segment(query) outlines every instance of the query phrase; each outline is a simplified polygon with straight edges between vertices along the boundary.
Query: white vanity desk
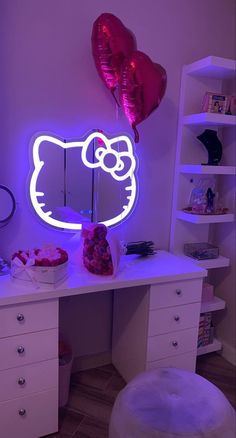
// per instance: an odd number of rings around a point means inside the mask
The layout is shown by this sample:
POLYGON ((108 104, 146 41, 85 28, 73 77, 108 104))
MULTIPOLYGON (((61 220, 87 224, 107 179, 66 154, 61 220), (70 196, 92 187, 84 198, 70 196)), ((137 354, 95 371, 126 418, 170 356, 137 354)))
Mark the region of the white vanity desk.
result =
POLYGON ((206 276, 206 271, 190 261, 175 256, 164 251, 158 251, 157 255, 146 258, 139 258, 135 256, 123 256, 117 275, 113 278, 99 277, 89 274, 84 271, 72 273, 65 282, 54 288, 50 289, 17 286, 8 276, 0 277, 0 433, 3 438, 36 438, 58 431, 58 324, 59 298, 69 296, 105 291, 114 291, 113 326, 112 359, 114 365, 127 381, 140 371, 161 366, 176 366, 194 371, 197 352, 197 339, 203 276, 206 276))

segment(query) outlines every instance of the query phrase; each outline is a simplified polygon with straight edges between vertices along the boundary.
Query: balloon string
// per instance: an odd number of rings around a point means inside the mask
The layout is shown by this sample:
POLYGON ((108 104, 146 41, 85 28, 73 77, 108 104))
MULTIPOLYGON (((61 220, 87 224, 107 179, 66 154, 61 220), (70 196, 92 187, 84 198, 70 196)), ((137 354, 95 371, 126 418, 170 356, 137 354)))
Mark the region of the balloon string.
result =
POLYGON ((139 141, 139 134, 137 129, 135 125, 133 123, 132 125, 132 130, 133 128, 135 138, 134 139, 135 143, 138 143, 139 141))
MULTIPOLYGON (((124 220, 123 213, 124 213, 123 206, 122 197, 123 199, 122 193, 122 189, 120 184, 119 186, 119 199, 120 211, 122 211, 121 215, 121 219, 120 224, 121 226, 124 222, 124 220)), ((122 226, 119 232, 119 237, 120 243, 125 240, 124 229, 122 226)), ((120 120, 119 119, 120 113, 120 105, 116 104, 116 121, 120 120)), ((118 142, 118 153, 119 155, 121 151, 120 142, 118 142)))
POLYGON ((120 105, 115 95, 115 88, 112 88, 111 91, 111 93, 113 97, 114 98, 116 103, 119 108, 120 106, 120 105))
POLYGON ((115 112, 116 116, 116 121, 118 121, 119 117, 119 106, 116 104, 115 112))

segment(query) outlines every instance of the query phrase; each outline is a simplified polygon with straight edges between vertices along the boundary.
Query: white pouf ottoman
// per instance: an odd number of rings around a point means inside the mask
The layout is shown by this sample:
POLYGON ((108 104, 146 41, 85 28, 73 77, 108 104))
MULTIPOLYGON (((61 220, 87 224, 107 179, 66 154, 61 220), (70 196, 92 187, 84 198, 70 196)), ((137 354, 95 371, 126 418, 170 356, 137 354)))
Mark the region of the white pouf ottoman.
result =
POLYGON ((207 380, 196 374, 176 368, 160 368, 142 373, 129 382, 126 386, 118 395, 112 411, 109 430, 109 438, 177 438, 181 437, 188 438, 236 438, 236 418, 234 409, 219 389, 207 380))

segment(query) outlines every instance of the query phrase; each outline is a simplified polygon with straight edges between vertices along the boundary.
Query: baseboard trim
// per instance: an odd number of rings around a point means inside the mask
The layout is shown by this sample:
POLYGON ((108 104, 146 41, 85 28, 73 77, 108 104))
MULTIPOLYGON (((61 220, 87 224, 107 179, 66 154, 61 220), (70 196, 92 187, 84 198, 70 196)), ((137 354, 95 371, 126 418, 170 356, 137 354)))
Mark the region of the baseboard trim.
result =
POLYGON ((101 353, 83 356, 75 357, 73 361, 72 372, 73 373, 83 370, 85 370, 109 364, 111 363, 111 351, 106 351, 108 352, 103 352, 101 353))
POLYGON ((223 341, 222 342, 222 350, 221 354, 224 359, 225 359, 233 365, 236 366, 236 348, 234 348, 223 341))

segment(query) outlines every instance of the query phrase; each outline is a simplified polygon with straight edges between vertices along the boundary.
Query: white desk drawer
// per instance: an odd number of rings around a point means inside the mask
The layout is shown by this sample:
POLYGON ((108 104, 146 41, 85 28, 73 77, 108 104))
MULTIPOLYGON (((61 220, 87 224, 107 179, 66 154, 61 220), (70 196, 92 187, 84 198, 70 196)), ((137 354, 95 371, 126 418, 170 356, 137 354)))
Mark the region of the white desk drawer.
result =
POLYGON ((58 358, 45 361, 35 363, 21 367, 0 371, 0 401, 10 400, 19 397, 23 397, 33 393, 47 390, 58 387, 58 358))
POLYGON ((0 429, 2 438, 36 438, 56 432, 58 429, 58 393, 57 389, 52 389, 54 390, 40 392, 28 397, 23 397, 10 401, 0 403, 0 429))
POLYGON ((149 324, 148 335, 151 336, 162 334, 170 332, 198 326, 199 322, 200 309, 201 303, 188 304, 187 305, 171 307, 161 309, 153 310, 149 311, 149 324))
POLYGON ((170 356, 176 355, 195 350, 197 346, 198 328, 193 328, 166 334, 157 336, 149 337, 147 341, 147 361, 153 361, 161 359, 170 356))
POLYGON ((0 338, 26 333, 48 329, 58 327, 58 300, 48 300, 46 301, 32 303, 20 304, 12 306, 5 306, 0 308, 0 338))
POLYGON ((0 366, 0 370, 22 366, 26 364, 32 363, 59 357, 58 356, 58 329, 52 329, 39 332, 27 334, 1 339, 0 340, 0 349, 1 355, 0 366))
POLYGON ((155 361, 151 362, 147 362, 146 366, 146 370, 150 370, 155 369, 162 367, 174 367, 183 369, 188 371, 195 372, 196 362, 196 353, 194 352, 190 352, 183 354, 169 357, 155 361))
POLYGON ((195 279, 193 280, 155 284, 150 286, 150 309, 169 307, 174 306, 201 301, 202 287, 202 279, 195 279))

